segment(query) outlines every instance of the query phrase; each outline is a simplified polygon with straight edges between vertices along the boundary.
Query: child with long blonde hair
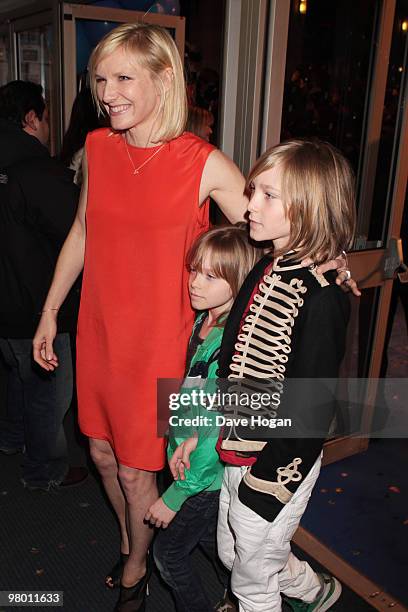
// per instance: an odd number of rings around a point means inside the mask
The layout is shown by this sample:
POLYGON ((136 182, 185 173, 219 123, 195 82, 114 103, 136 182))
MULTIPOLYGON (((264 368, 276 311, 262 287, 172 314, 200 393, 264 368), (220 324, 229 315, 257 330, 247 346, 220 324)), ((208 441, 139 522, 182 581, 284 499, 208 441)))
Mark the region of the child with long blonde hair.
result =
MULTIPOLYGON (((308 564, 297 559, 291 552, 290 542, 299 524, 320 471, 323 443, 333 420, 336 402, 333 390, 325 381, 336 379, 344 352, 349 311, 349 297, 338 287, 331 273, 319 274, 314 266, 304 267, 301 262, 307 257, 319 263, 351 247, 355 221, 353 176, 348 162, 334 147, 324 142, 292 140, 278 145, 265 152, 250 172, 246 185, 249 197, 248 212, 251 239, 261 242, 273 240, 273 249, 255 265, 234 302, 225 330, 219 361, 219 376, 243 392, 260 384, 280 390, 269 408, 263 408, 262 417, 272 419, 289 417, 294 427, 294 437, 281 436, 266 439, 265 432, 256 427, 249 430, 234 424, 224 430, 218 447, 221 459, 226 463, 220 501, 218 524, 218 552, 225 566, 232 571, 231 586, 239 601, 241 612, 280 611, 282 594, 292 609, 313 612, 328 610, 340 596, 341 586, 335 578, 314 572, 308 564)), ((173 472, 180 475, 189 464, 189 454, 195 443, 192 438, 175 452, 171 466, 173 472)), ((238 423, 243 410, 237 405, 223 409, 238 423)), ((257 408, 252 416, 260 416, 257 408)))

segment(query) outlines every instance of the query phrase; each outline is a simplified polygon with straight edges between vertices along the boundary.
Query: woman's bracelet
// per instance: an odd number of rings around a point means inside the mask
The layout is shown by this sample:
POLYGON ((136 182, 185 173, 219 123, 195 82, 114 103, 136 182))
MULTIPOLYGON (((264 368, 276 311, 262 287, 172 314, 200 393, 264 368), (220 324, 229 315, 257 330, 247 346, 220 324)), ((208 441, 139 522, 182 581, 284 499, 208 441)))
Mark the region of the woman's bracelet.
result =
POLYGON ((50 311, 58 311, 59 309, 59 307, 55 308, 50 308, 44 309, 40 311, 40 314, 50 311))

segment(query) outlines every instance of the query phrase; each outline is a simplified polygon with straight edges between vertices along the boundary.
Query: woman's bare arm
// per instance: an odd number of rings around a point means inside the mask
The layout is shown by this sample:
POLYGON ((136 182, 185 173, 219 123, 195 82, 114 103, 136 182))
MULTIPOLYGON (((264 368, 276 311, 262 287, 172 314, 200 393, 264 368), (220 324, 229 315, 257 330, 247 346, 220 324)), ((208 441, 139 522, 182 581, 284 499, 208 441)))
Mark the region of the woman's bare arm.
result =
POLYGON ((245 179, 236 165, 224 154, 220 150, 215 150, 209 155, 203 171, 200 188, 200 203, 204 202, 207 197, 211 196, 218 205, 222 212, 232 224, 244 220, 244 215, 247 208, 248 200, 244 193, 245 179))
POLYGON ((84 153, 83 162, 83 181, 77 213, 73 224, 61 250, 56 266, 52 283, 43 308, 43 312, 33 342, 33 348, 34 360, 46 370, 54 370, 58 365, 58 359, 53 350, 53 342, 57 332, 57 312, 75 281, 83 269, 85 248, 86 230, 85 216, 87 203, 88 179, 86 153, 84 153))

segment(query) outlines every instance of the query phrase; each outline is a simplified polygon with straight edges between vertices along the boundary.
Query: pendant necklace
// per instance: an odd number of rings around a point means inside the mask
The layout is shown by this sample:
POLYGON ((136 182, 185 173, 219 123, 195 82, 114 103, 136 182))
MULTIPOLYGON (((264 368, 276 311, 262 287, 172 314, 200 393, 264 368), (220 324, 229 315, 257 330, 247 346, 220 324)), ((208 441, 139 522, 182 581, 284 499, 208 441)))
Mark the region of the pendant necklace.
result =
POLYGON ((143 163, 136 167, 130 154, 127 141, 126 136, 124 136, 124 140, 127 153, 128 156, 130 161, 133 168, 133 175, 135 175, 139 174, 141 169, 150 161, 162 150, 166 143, 164 143, 155 151, 154 151, 152 155, 146 159, 143 163))

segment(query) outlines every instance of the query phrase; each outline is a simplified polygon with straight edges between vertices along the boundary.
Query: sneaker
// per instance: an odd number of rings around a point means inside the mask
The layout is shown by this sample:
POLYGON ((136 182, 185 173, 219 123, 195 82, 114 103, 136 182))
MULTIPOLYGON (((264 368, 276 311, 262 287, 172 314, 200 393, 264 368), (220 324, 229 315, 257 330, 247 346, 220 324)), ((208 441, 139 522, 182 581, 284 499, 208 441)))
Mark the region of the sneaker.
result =
POLYGON ((341 594, 342 588, 340 583, 336 578, 323 573, 318 573, 319 578, 322 583, 322 592, 314 602, 307 603, 299 599, 292 598, 285 596, 283 598, 286 604, 295 612, 324 612, 330 609, 339 598, 341 594))
POLYGON ((215 612, 238 612, 238 608, 236 604, 232 601, 233 595, 229 595, 228 589, 226 589, 223 598, 216 604, 214 608, 215 612))

